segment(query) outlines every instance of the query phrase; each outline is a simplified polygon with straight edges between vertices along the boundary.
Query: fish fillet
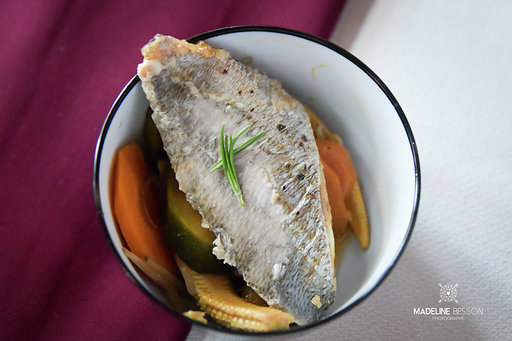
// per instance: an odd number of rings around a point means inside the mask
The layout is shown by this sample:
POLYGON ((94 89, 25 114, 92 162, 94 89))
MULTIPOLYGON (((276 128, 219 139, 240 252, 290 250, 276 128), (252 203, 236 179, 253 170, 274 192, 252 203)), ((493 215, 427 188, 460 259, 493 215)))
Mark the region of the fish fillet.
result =
POLYGON ((157 35, 141 50, 145 60, 138 66, 138 73, 145 93, 154 112, 152 116, 161 135, 181 190, 185 192, 187 199, 203 218, 203 226, 208 227, 216 236, 214 252, 217 257, 237 268, 247 282, 268 304, 289 312, 300 325, 317 320, 335 297, 334 250, 330 213, 322 168, 311 125, 304 107, 283 89, 279 81, 271 79, 262 72, 234 60, 226 50, 212 48, 203 41, 196 45, 167 36, 157 35), (225 133, 234 135, 247 125, 252 126, 240 139, 240 143, 264 130, 264 136, 235 157, 235 164, 245 203, 240 206, 221 169, 214 172, 209 171, 220 158, 219 133, 225 123, 225 133))

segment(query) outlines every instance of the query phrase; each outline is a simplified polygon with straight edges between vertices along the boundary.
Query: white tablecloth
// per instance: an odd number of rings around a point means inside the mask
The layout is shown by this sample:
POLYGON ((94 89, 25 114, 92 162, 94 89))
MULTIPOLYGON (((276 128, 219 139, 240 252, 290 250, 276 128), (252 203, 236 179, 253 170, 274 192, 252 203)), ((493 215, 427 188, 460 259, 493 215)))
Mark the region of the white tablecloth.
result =
MULTIPOLYGON (((398 264, 378 289, 354 309, 324 326, 285 337, 289 340, 430 340, 436 339, 465 340, 512 340, 512 334, 512 164, 512 1, 378 0, 348 0, 331 40, 350 51, 377 73, 398 99, 412 127, 420 154, 422 185, 420 209, 412 237, 398 264), (440 285, 457 284, 457 302, 440 302, 440 285), (450 315, 432 315, 441 311, 426 308, 450 308, 450 315)), ((234 340, 239 338, 194 327, 186 340, 234 340)))

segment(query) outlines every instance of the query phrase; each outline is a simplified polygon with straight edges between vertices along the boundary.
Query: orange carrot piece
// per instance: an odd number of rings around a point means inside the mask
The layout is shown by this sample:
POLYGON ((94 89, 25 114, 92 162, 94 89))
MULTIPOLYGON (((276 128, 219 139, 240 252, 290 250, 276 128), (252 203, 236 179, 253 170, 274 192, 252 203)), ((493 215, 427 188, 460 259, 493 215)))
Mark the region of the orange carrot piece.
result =
POLYGON ((345 198, 350 194, 357 179, 357 175, 348 152, 340 143, 332 140, 316 139, 316 141, 319 151, 321 157, 325 162, 337 175, 340 181, 344 198, 345 198))
POLYGON ((155 193, 148 184, 150 174, 141 148, 134 142, 118 150, 114 168, 113 185, 113 198, 114 214, 122 234, 129 248, 135 255, 144 260, 150 259, 166 269, 173 274, 178 274, 177 266, 171 252, 165 244, 159 228, 156 224, 160 219, 154 217, 156 198, 155 193))
POLYGON ((332 228, 335 238, 339 239, 345 234, 348 222, 350 217, 350 213, 346 207, 341 185, 338 176, 326 162, 320 157, 323 166, 323 170, 326 183, 327 191, 332 218, 332 228))

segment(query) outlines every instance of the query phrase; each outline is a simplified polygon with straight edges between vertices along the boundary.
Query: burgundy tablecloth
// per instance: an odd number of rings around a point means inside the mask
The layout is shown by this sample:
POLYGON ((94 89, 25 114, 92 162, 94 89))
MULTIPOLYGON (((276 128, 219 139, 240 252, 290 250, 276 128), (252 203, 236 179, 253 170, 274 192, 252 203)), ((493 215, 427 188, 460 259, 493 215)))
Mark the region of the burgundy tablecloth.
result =
POLYGON ((166 339, 185 339, 190 326, 152 302, 125 276, 110 250, 96 215, 92 190, 92 174, 94 147, 104 119, 112 103, 126 82, 135 74, 137 65, 141 59, 140 48, 157 32, 184 38, 209 30, 225 26, 247 24, 284 26, 328 38, 344 3, 339 0, 307 0, 213 1, 209 0, 181 1, 133 1, 5 0, 0 3, 0 226, 0 340, 37 339, 59 340, 166 339))

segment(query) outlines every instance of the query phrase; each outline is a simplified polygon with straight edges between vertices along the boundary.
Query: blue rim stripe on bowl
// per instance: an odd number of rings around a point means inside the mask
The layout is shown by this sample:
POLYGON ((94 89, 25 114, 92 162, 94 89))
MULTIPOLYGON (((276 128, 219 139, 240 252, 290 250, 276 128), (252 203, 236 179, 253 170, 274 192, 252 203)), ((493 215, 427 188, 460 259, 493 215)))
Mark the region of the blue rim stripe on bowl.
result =
POLYGON ((248 332, 226 328, 217 324, 213 325, 206 325, 178 314, 161 302, 138 282, 123 262, 121 257, 116 251, 107 229, 99 193, 99 169, 101 161, 101 154, 106 135, 112 121, 119 107, 127 95, 140 80, 138 76, 134 76, 122 91, 114 103, 102 127, 96 147, 94 161, 93 188, 97 212, 109 245, 127 276, 150 298, 166 310, 183 318, 195 325, 210 329, 217 330, 238 335, 279 335, 306 330, 327 322, 345 313, 367 298, 384 280, 389 274, 392 268, 396 265, 404 250, 410 238, 416 220, 419 207, 421 187, 421 176, 418 150, 412 130, 400 105, 390 90, 378 76, 365 64, 349 52, 333 43, 300 31, 285 28, 270 26, 233 26, 210 31, 192 37, 186 40, 192 44, 210 38, 233 33, 248 32, 271 32, 299 37, 324 46, 346 58, 367 74, 380 88, 394 107, 402 123, 409 142, 414 163, 415 177, 414 202, 407 232, 394 259, 374 285, 365 292, 356 300, 349 305, 335 313, 319 321, 303 326, 298 326, 290 329, 267 332, 248 332))

